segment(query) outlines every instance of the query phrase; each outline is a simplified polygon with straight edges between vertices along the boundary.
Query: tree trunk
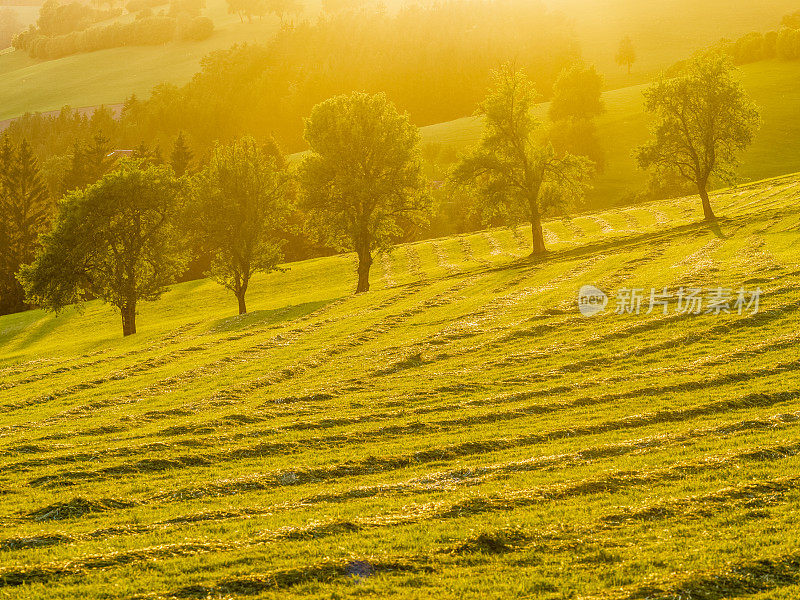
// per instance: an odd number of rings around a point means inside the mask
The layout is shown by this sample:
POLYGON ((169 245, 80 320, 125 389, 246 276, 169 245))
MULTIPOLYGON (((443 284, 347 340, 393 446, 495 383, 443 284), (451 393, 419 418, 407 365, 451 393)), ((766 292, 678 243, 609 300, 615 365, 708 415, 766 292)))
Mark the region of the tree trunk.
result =
POLYGON ((121 307, 122 322, 123 328, 123 336, 126 337, 136 333, 136 301, 131 301, 121 307))
POLYGON ((532 241, 533 245, 532 256, 539 256, 545 254, 547 251, 545 245, 542 226, 541 223, 541 217, 539 213, 538 208, 535 203, 531 203, 531 217, 532 241))
POLYGON ((356 291, 358 293, 368 292, 370 287, 369 280, 369 273, 372 262, 371 251, 367 248, 362 248, 358 253, 359 262, 357 271, 358 273, 358 285, 356 291))
POLYGON ((241 289, 236 295, 238 301, 239 309, 239 315, 243 315, 247 313, 246 305, 245 300, 245 291, 241 289))
POLYGON ((704 212, 704 217, 706 221, 712 221, 716 219, 716 217, 711 207, 708 194, 706 188, 706 184, 702 184, 698 186, 700 196, 702 200, 702 204, 704 212))

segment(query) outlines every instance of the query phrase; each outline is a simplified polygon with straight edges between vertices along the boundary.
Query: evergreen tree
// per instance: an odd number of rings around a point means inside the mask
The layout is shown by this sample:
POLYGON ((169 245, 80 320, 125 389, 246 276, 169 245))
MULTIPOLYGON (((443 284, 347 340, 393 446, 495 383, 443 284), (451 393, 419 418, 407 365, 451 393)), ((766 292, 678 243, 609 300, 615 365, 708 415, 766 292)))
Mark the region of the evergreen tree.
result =
POLYGON ((153 147, 148 146, 143 140, 134 150, 132 154, 132 158, 142 161, 143 164, 150 166, 162 165, 164 162, 160 147, 157 145, 153 147))
MULTIPOLYGON (((53 211, 53 205, 45 182, 31 147, 24 139, 9 162, 4 166, 2 175, 4 192, 0 198, 0 209, 3 216, 6 248, 4 263, 5 303, 10 310, 16 311, 25 309, 24 290, 15 277, 21 267, 34 259, 39 237, 43 233, 49 222, 53 211)), ((3 153, 8 150, 4 146, 3 153)))
MULTIPOLYGON (((0 212, 0 314, 6 314, 12 310, 13 271, 11 265, 10 244, 7 218, 5 212, 0 212)), ((0 210, 4 210, 6 195, 6 175, 11 167, 14 151, 8 136, 4 136, 0 150, 0 210)))
POLYGON ((194 156, 185 139, 183 132, 181 130, 176 139, 170 157, 170 163, 176 176, 180 177, 191 171, 191 167, 194 156))
POLYGON ((110 156, 112 149, 110 140, 101 133, 97 133, 86 147, 84 152, 86 160, 86 174, 88 181, 83 185, 88 185, 96 182, 101 179, 104 175, 110 171, 116 161, 113 157, 110 156))
POLYGON ((77 139, 73 144, 70 159, 70 164, 64 176, 61 192, 62 194, 82 187, 86 185, 87 175, 86 158, 82 144, 77 139))

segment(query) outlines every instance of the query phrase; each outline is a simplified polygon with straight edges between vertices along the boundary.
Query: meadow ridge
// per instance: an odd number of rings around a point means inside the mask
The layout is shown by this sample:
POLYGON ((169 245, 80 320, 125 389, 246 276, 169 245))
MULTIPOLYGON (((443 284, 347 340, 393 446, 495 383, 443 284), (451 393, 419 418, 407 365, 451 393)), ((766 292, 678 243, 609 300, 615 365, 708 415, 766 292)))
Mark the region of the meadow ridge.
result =
POLYGON ((57 316, 34 310, 0 318, 0 598, 456 598, 460 597, 786 599, 800 597, 800 526, 795 515, 800 496, 800 347, 797 321, 800 304, 800 173, 718 191, 710 197, 720 221, 706 224, 696 196, 544 221, 547 258, 530 259, 530 228, 498 229, 398 246, 374 261, 371 292, 354 296, 354 254, 309 260, 254 280, 248 299, 252 313, 236 318, 234 297, 207 279, 174 286, 158 303, 141 305, 138 335, 120 338, 118 314, 95 301, 57 316), (650 288, 761 289, 757 313, 691 314, 646 310, 650 288), (612 296, 605 313, 587 318, 578 313, 577 290, 590 283, 612 296), (615 294, 626 287, 647 290, 641 314, 615 314, 615 294))

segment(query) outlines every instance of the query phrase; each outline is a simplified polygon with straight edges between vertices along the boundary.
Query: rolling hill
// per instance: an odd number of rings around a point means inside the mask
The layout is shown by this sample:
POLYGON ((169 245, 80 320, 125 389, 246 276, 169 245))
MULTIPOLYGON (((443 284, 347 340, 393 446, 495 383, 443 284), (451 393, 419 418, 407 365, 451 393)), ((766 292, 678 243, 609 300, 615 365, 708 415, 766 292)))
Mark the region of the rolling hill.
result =
POLYGON ((702 223, 696 197, 657 202, 545 223, 551 253, 544 262, 527 260, 529 231, 501 229, 401 246, 375 261, 372 292, 354 297, 352 254, 303 262, 254 282, 249 302, 256 312, 236 318, 234 299, 207 280, 178 285, 159 302, 141 307, 140 334, 121 340, 117 315, 95 302, 56 317, 35 311, 0 318, 0 592, 15 598, 513 598, 796 598, 800 593, 797 505, 800 500, 800 346, 796 327, 800 302, 800 174, 717 192, 711 199, 722 218, 714 229, 702 223), (760 310, 714 314, 667 313, 615 314, 613 297, 623 288, 664 289, 681 287, 762 289, 760 310), (586 319, 576 309, 577 290, 593 283, 613 296, 607 311, 586 319))
MULTIPOLYGON (((229 47, 235 43, 267 41, 279 25, 275 17, 242 24, 237 16, 228 14, 226 0, 208 0, 206 13, 214 20, 217 29, 210 39, 200 42, 176 42, 156 47, 125 47, 71 56, 51 61, 34 60, 21 52, 0 55, 0 122, 27 112, 45 112, 59 109, 64 106, 83 107, 120 103, 131 94, 147 95, 155 85, 162 83, 184 84, 198 71, 201 58, 213 50, 229 47)), ((636 0, 546 0, 547 6, 568 15, 586 60, 597 63, 606 77, 609 88, 626 87, 649 80, 659 70, 724 36, 737 37, 749 32, 775 29, 782 16, 798 8, 795 0, 771 0, 761 3, 744 0, 719 1, 702 3, 689 0, 665 0, 655 3, 636 0), (638 49, 639 58, 632 77, 626 75, 612 62, 620 37, 631 34, 638 49)), ((307 17, 319 13, 320 0, 302 1, 307 17)), ((376 2, 392 11, 410 2, 399 0, 376 2)))

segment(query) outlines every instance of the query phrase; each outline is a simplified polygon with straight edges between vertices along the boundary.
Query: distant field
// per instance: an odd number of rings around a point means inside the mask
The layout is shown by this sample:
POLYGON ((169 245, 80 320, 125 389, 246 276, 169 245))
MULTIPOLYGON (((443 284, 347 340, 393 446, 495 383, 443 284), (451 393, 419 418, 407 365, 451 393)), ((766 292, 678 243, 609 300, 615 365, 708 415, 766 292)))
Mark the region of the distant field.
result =
POLYGON ((584 53, 605 75, 610 88, 622 87, 648 80, 662 68, 723 37, 734 39, 753 31, 776 30, 782 17, 799 9, 800 5, 796 0, 768 0, 757 2, 750 0, 721 1, 673 0, 646 1, 638 0, 544 0, 546 5, 563 12, 572 22, 584 53), (637 50, 637 62, 630 77, 625 69, 617 66, 614 59, 620 39, 626 35, 630 36, 637 50))
POLYGON ((226 0, 209 0, 207 14, 215 21, 216 29, 210 39, 200 42, 173 42, 163 46, 142 46, 117 48, 90 53, 74 55, 51 61, 41 61, 30 58, 21 52, 0 56, 0 121, 28 112, 57 110, 66 105, 78 107, 120 103, 132 94, 147 96, 155 85, 165 82, 184 84, 200 69, 200 60, 212 51, 245 42, 263 42, 276 32, 279 20, 272 16, 249 23, 241 23, 237 16, 227 14, 226 0))
POLYGON ((37 311, 0 318, 0 595, 15 598, 514 598, 714 598, 785 599, 800 598, 800 520, 800 335, 796 327, 800 305, 800 174, 716 194, 711 198, 722 219, 717 231, 701 223, 697 198, 679 199, 544 223, 551 254, 545 262, 529 261, 529 228, 502 229, 402 246, 375 261, 372 293, 353 296, 353 254, 292 264, 288 272, 262 277, 251 286, 252 315, 236 318, 234 298, 206 280, 178 285, 159 302, 142 306, 138 335, 122 340, 117 315, 97 303, 56 317, 37 311), (589 282, 611 293, 624 287, 762 288, 761 310, 755 316, 662 314, 579 316, 576 290, 589 282))
MULTIPOLYGON (((745 87, 762 110, 763 125, 753 145, 743 156, 743 164, 739 172, 743 181, 751 181, 800 170, 800 61, 786 62, 771 61, 742 66, 741 73, 745 87)), ((607 160, 605 172, 599 176, 589 196, 592 201, 606 205, 617 202, 627 194, 641 189, 647 183, 647 175, 638 170, 631 154, 634 148, 645 141, 648 135, 648 121, 643 109, 642 91, 645 85, 609 91, 603 95, 607 112, 598 119, 601 140, 605 145, 607 160)), ((448 144, 460 148, 473 144, 480 138, 482 123, 472 117, 422 128, 424 142, 448 144)), ((538 109, 539 116, 544 119, 549 104, 541 104, 538 109)))

